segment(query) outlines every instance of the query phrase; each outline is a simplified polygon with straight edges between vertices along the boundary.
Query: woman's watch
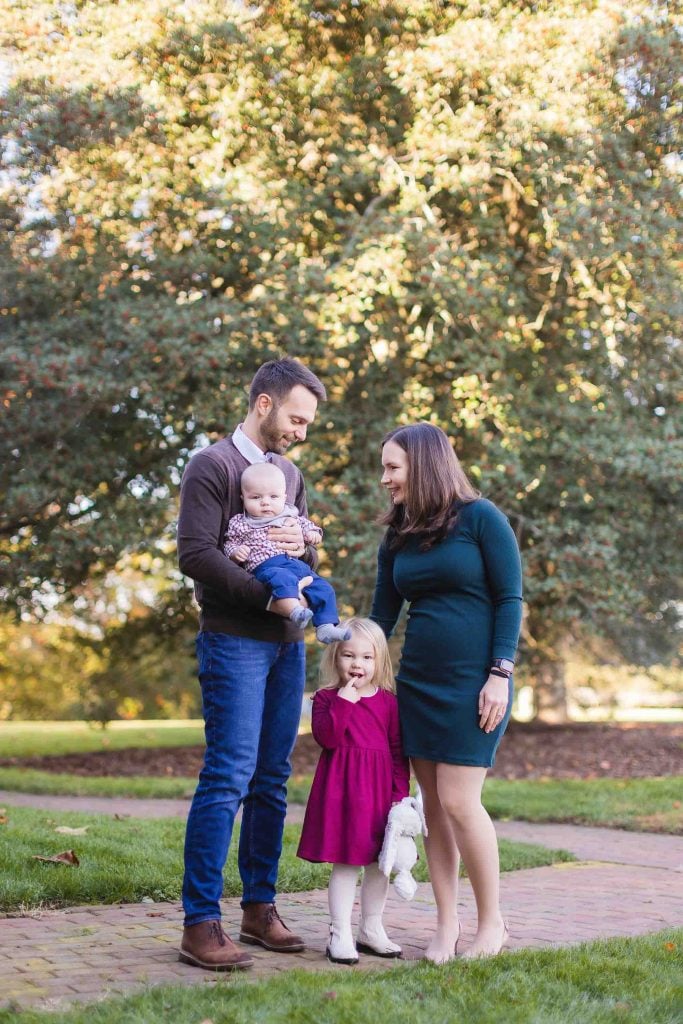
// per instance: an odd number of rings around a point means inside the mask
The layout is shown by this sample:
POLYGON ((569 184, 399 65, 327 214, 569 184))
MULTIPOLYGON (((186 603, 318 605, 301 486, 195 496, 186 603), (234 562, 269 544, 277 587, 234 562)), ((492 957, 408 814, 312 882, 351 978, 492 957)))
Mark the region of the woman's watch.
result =
POLYGON ((492 668, 497 670, 496 674, 509 678, 512 674, 514 669, 514 663, 511 659, 500 658, 492 660, 492 668))

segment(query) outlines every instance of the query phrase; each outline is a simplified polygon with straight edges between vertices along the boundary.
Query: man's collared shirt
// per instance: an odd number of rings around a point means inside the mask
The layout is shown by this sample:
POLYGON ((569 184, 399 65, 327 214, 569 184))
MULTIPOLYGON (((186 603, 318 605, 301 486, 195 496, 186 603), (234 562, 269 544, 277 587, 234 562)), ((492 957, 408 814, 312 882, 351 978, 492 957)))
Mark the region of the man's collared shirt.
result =
POLYGON ((232 440, 235 446, 245 459, 251 464, 270 462, 271 460, 268 453, 264 453, 242 430, 242 424, 239 424, 232 435, 232 440))

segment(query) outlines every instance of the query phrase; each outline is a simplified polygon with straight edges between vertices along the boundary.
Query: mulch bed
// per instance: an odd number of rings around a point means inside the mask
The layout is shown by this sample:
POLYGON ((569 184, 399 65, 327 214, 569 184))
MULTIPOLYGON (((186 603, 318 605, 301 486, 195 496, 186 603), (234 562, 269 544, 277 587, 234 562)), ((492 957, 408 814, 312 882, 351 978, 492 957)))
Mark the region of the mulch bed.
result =
MULTIPOLYGON (((630 777, 666 776, 683 774, 683 724, 574 724, 558 726, 512 723, 499 750, 492 776, 507 779, 630 777)), ((169 776, 196 777, 202 764, 203 746, 148 748, 133 748, 78 754, 0 759, 0 766, 22 767, 87 776, 169 776)), ((312 736, 301 735, 293 753, 294 775, 311 774, 317 763, 319 748, 312 736)))

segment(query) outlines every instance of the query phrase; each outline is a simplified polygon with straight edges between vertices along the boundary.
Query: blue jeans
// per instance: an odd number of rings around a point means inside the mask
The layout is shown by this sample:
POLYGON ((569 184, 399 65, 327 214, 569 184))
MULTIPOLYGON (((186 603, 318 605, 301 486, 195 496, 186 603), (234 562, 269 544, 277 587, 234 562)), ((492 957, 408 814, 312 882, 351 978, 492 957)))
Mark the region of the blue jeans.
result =
POLYGON ((282 554, 271 557, 253 568, 253 575, 270 589, 274 599, 291 598, 299 598, 298 581, 306 577, 312 577, 312 582, 303 590, 313 614, 312 622, 316 626, 327 623, 336 625, 339 621, 335 592, 329 581, 313 572, 309 566, 301 560, 282 554))
POLYGON ((274 901, 286 807, 286 785, 291 769, 290 757, 298 732, 305 678, 305 651, 303 643, 276 643, 212 632, 201 632, 196 640, 206 739, 205 759, 188 818, 185 842, 185 871, 182 895, 186 926, 221 918, 219 901, 223 890, 223 872, 238 807, 244 803, 239 848, 239 868, 243 889, 243 903, 274 901))

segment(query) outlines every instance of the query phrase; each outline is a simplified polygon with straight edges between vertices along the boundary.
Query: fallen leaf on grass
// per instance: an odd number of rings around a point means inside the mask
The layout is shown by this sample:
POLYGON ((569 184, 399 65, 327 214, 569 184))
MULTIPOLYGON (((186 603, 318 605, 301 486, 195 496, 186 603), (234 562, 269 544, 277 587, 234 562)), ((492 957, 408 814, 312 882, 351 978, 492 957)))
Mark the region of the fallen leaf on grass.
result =
POLYGON ((62 826, 58 826, 53 830, 57 833, 75 835, 84 835, 87 833, 89 826, 77 827, 62 826))
POLYGON ((76 854, 73 850, 67 850, 51 857, 47 857, 38 855, 33 855, 32 858, 44 862, 63 864, 70 866, 79 866, 80 862, 76 854))
POLYGON ((7 815, 6 808, 0 808, 0 825, 7 824, 9 819, 7 815))

